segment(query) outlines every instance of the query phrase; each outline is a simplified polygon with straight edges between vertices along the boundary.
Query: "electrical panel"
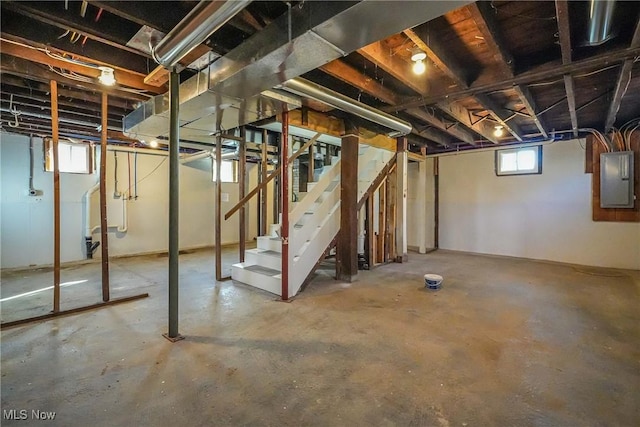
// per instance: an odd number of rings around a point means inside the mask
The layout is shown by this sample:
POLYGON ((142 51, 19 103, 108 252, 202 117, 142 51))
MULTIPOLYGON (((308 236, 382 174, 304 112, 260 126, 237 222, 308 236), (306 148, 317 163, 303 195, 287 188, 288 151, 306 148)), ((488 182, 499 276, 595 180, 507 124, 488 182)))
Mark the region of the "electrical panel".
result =
POLYGON ((635 200, 634 191, 634 151, 625 151, 623 152, 616 152, 602 153, 600 156, 600 202, 601 208, 633 208, 635 200))

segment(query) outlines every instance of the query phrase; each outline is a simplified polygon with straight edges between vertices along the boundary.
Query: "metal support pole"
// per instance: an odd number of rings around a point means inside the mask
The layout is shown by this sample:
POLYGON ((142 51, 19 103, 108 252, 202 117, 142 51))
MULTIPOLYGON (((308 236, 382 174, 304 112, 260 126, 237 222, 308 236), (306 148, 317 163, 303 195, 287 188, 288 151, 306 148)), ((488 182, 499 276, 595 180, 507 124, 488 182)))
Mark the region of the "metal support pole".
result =
MULTIPOLYGON (((268 153, 268 147, 267 143, 268 137, 268 133, 265 128, 262 133, 261 158, 261 174, 260 183, 265 182, 267 178, 267 171, 268 163, 267 159, 268 153)), ((260 235, 267 235, 267 201, 268 187, 264 187, 264 188, 261 192, 260 204, 261 202, 260 211, 260 235)))
MULTIPOLYGON (((102 92, 101 101, 101 141, 100 164, 100 212, 101 234, 101 255, 102 277, 102 298, 103 302, 108 302, 110 298, 109 269, 108 238, 108 233, 106 185, 106 166, 107 154, 108 100, 106 92, 102 92)), ((125 200, 123 203, 127 203, 125 200)))
POLYGON ((185 338, 178 333, 179 297, 179 74, 173 69, 170 74, 170 117, 169 140, 169 252, 169 332, 163 336, 173 342, 185 338))
POLYGON ((289 294, 289 201, 289 181, 288 136, 289 113, 286 109, 282 114, 282 140, 280 154, 280 160, 282 165, 281 174, 281 189, 280 193, 281 205, 281 213, 282 217, 281 226, 282 250, 282 262, 281 297, 283 301, 288 300, 289 294))
MULTIPOLYGON (((239 153, 238 184, 239 182, 239 200, 244 199, 246 192, 246 131, 243 125, 240 130, 239 153)), ((239 216, 239 262, 245 262, 246 228, 247 223, 246 218, 246 209, 244 204, 240 209, 239 216)))
POLYGON ((60 311, 60 186, 58 144, 58 97, 57 82, 51 79, 50 84, 51 108, 52 132, 52 147, 53 169, 54 203, 54 287, 53 312, 56 313, 60 311))

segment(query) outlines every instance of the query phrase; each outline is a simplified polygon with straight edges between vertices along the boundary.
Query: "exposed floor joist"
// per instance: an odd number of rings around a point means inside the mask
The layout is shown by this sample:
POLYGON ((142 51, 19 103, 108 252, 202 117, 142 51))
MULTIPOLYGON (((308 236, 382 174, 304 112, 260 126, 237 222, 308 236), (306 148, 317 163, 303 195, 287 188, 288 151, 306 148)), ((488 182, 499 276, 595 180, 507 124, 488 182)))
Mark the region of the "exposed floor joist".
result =
MULTIPOLYGON (((558 36, 561 48, 562 60, 563 65, 568 65, 572 63, 572 54, 570 28, 569 9, 568 1, 564 0, 556 0, 556 13, 558 25, 558 36)), ((568 107, 571 119, 572 132, 574 137, 578 137, 578 124, 576 108, 575 93, 573 78, 569 72, 563 75, 567 99, 568 107)))
MULTIPOLYGON (((615 123, 618 111, 629 84, 632 77, 632 70, 635 60, 626 59, 623 64, 616 82, 613 98, 611 102, 605 122, 604 130, 607 132, 612 129, 615 123)), ((630 48, 634 48, 640 46, 640 18, 639 18, 630 44, 630 48)))

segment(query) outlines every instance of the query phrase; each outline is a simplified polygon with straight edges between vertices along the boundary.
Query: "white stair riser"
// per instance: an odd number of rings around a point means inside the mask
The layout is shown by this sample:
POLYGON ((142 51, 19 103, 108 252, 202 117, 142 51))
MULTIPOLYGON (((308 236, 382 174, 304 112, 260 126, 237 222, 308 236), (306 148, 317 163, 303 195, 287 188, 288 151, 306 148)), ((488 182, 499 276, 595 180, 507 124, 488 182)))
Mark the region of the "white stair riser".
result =
POLYGON ((279 239, 274 240, 271 236, 257 236, 257 246, 259 249, 276 251, 281 253, 281 240, 279 239))
POLYGON ((278 276, 275 277, 248 270, 242 267, 241 264, 236 264, 232 266, 232 279, 272 293, 277 295, 281 295, 281 278, 278 276))
POLYGON ((245 252, 245 263, 248 265, 258 265, 275 270, 281 271, 282 259, 281 257, 275 256, 272 254, 266 255, 258 251, 249 250, 245 252))
POLYGON ((327 197, 325 201, 314 211, 314 215, 309 220, 301 229, 294 229, 290 237, 290 246, 291 254, 295 256, 300 255, 299 250, 306 241, 310 239, 312 235, 320 224, 325 221, 326 217, 337 203, 340 201, 340 193, 339 188, 335 188, 331 195, 327 197))

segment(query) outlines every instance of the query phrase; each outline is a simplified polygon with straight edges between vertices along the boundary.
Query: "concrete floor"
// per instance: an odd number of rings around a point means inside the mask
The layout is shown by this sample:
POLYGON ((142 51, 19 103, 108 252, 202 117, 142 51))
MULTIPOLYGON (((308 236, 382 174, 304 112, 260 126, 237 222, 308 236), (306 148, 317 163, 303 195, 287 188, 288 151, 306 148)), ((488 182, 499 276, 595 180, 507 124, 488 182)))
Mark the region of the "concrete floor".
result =
MULTIPOLYGON (((546 426, 640 426, 640 271, 611 270, 438 251, 427 255, 410 254, 409 263, 388 265, 360 275, 360 281, 349 285, 331 280, 329 271, 321 270, 306 290, 292 303, 275 302, 272 295, 230 282, 214 282, 212 253, 204 251, 181 256, 181 331, 187 338, 173 345, 160 336, 167 328, 166 258, 158 256, 112 260, 114 294, 151 293, 148 299, 2 331, 2 409, 56 411, 55 422, 3 420, 2 425, 29 424, 113 426, 128 425, 259 425, 546 426), (441 273, 446 279, 440 292, 425 291, 421 283, 424 272, 441 273)), ((97 301, 99 265, 89 264, 63 270, 63 280, 89 280, 65 290, 67 298, 78 297, 77 304, 97 301), (85 300, 91 288, 94 296, 85 300)), ((15 283, 45 283, 47 272, 3 274, 2 292, 17 292, 15 283)), ((3 317, 30 312, 15 299, 2 303, 3 317)))

